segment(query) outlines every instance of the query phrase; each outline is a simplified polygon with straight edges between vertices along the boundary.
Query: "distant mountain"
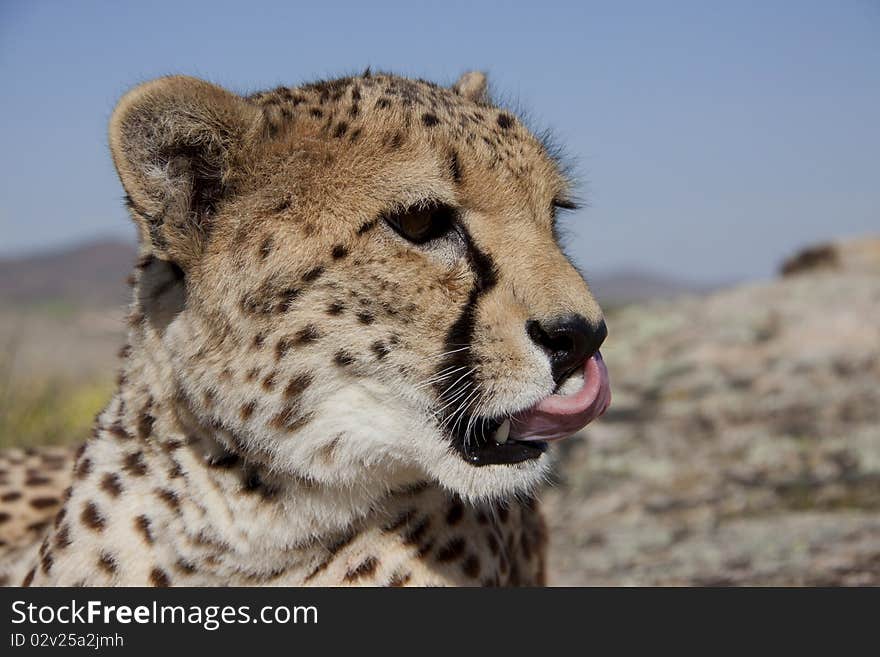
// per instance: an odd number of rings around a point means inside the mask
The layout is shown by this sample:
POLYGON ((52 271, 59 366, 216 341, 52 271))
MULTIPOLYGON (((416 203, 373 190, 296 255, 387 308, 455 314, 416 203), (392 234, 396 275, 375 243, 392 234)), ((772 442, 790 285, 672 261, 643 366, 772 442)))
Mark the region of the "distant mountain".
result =
MULTIPOLYGON (((132 244, 120 240, 104 239, 54 251, 0 260, 0 304, 13 305, 38 305, 48 303, 61 302, 78 307, 103 307, 128 303, 128 292, 125 281, 131 270, 136 257, 136 250, 132 244)), ((621 305, 649 300, 671 298, 685 294, 697 294, 707 292, 709 288, 644 271, 620 270, 589 277, 590 286, 600 301, 607 305, 621 305)))
POLYGON ((601 303, 611 306, 616 306, 658 299, 669 299, 684 295, 708 293, 717 286, 701 285, 645 271, 633 270, 617 270, 587 277, 590 288, 601 303))
POLYGON ((125 281, 131 271, 136 258, 136 249, 129 243, 118 240, 105 239, 86 243, 55 251, 10 258, 0 259, 0 305, 36 305, 48 303, 61 302, 79 307, 102 307, 126 304, 129 299, 129 292, 125 281))

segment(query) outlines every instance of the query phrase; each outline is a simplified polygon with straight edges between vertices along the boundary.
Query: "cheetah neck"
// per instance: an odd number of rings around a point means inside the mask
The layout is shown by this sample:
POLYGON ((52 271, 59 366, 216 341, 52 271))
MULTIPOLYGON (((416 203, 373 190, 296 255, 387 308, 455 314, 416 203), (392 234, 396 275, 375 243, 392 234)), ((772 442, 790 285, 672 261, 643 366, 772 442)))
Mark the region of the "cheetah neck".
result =
MULTIPOLYGON (((186 534, 210 544, 220 545, 237 556, 229 560, 240 564, 245 553, 249 563, 276 564, 312 554, 314 547, 333 543, 356 527, 385 522, 395 507, 394 496, 410 489, 422 479, 415 473, 402 473, 397 481, 384 480, 375 487, 336 485, 318 482, 303 474, 280 471, 269 453, 251 450, 245 441, 217 423, 204 420, 193 407, 195 403, 175 380, 172 358, 162 345, 161 336, 142 320, 130 333, 117 393, 99 419, 96 434, 111 459, 135 476, 142 477, 175 513, 177 522, 186 525, 186 534), (131 455, 141 453, 141 461, 131 455)), ((176 545, 184 553, 192 546, 176 545)))

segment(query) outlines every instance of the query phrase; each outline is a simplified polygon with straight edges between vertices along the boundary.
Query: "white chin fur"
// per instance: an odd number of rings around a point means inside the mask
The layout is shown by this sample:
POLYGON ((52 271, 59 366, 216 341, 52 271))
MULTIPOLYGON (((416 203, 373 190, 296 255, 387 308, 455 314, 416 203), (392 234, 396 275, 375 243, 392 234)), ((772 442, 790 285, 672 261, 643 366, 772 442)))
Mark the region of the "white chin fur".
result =
MULTIPOLYGON (((336 390, 326 399, 322 413, 312 427, 320 435, 332 436, 343 430, 346 436, 337 449, 338 454, 349 457, 336 462, 336 468, 351 468, 350 473, 336 472, 333 478, 363 485, 377 485, 376 477, 397 479, 396 474, 420 472, 428 479, 472 502, 503 500, 530 493, 546 479, 551 462, 546 454, 535 460, 511 465, 493 465, 478 467, 468 464, 451 446, 448 438, 438 433, 432 423, 402 398, 380 384, 372 383, 368 387, 356 383, 336 390), (344 415, 330 411, 340 408, 348 410, 344 415), (383 411, 377 414, 376 409, 380 399, 383 411)), ((302 462, 302 455, 287 453, 289 460, 302 462)), ((301 442, 288 440, 284 452, 301 442)))

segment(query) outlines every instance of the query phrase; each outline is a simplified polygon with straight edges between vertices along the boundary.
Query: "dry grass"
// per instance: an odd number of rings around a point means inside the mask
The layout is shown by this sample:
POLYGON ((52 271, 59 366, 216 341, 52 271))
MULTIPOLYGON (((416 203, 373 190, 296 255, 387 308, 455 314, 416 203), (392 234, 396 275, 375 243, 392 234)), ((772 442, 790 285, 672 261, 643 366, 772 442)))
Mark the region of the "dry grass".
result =
POLYGON ((113 386, 111 382, 80 383, 57 378, 22 383, 5 376, 0 382, 0 447, 70 444, 80 442, 88 436, 96 415, 104 406, 112 395, 113 386))
POLYGON ((77 323, 77 317, 44 311, 39 313, 33 312, 0 313, 0 433, 0 447, 52 445, 77 443, 88 437, 96 415, 107 403, 113 391, 114 362, 113 353, 119 340, 116 334, 83 330, 77 323))

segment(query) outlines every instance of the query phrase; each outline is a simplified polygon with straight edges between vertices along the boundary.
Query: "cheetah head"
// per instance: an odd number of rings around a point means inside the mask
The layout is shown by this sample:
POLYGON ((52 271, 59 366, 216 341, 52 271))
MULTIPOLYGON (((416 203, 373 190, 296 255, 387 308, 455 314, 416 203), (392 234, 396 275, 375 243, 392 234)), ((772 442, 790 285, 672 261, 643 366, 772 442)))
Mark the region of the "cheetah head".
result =
POLYGON ((610 400, 607 372, 597 351, 606 334, 602 313, 584 281, 559 248, 555 233, 555 210, 570 206, 568 182, 543 144, 512 114, 490 104, 483 74, 468 73, 451 88, 394 76, 370 74, 242 97, 197 79, 171 76, 139 86, 122 98, 111 119, 110 144, 145 255, 136 293, 153 357, 163 360, 167 382, 198 418, 228 436, 227 446, 282 473, 343 486, 383 486, 428 477, 472 500, 526 493, 546 474, 546 441, 569 436, 604 411, 610 400))

